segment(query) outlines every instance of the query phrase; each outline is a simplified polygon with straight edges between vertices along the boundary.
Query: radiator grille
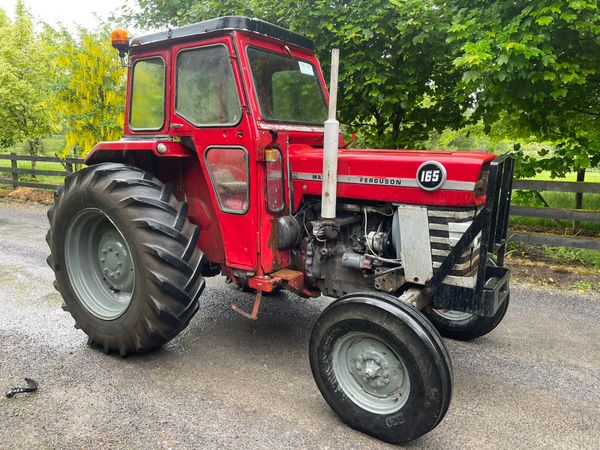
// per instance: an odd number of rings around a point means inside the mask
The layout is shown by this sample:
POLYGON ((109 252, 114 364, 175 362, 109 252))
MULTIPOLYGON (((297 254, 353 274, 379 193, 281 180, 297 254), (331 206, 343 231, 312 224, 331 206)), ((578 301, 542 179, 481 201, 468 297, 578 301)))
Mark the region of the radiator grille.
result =
MULTIPOLYGON (((429 233, 431 245, 431 250, 433 269, 435 273, 438 270, 444 260, 448 255, 451 249, 458 241, 464 232, 471 224, 478 211, 476 208, 469 209, 445 208, 430 207, 428 210, 429 233)), ((479 258, 480 235, 474 241, 472 246, 466 250, 453 267, 449 275, 460 277, 470 277, 476 274, 478 266, 479 258)))

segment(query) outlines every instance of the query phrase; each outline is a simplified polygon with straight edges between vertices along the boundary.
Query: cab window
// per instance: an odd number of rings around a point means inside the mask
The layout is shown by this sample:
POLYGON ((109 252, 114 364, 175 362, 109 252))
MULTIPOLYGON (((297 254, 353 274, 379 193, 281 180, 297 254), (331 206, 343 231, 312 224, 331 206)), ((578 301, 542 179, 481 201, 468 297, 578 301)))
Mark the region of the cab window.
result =
POLYGON ((196 126, 227 125, 234 125, 239 122, 242 113, 231 62, 228 50, 223 44, 181 51, 177 56, 176 113, 196 126))
POLYGON ((134 63, 132 75, 131 98, 129 123, 132 130, 158 130, 163 127, 165 119, 165 64, 163 59, 159 57, 139 60, 134 63))
POLYGON ((263 118, 268 121, 314 125, 321 125, 326 119, 326 109, 325 98, 317 75, 317 71, 314 65, 307 61, 292 59, 289 55, 281 54, 253 47, 247 47, 247 53, 257 98, 263 118))
POLYGON ((247 212, 249 204, 249 178, 248 155, 245 149, 239 147, 229 148, 209 148, 206 153, 206 160, 213 187, 216 192, 221 209, 225 212, 237 214, 242 214, 247 212))

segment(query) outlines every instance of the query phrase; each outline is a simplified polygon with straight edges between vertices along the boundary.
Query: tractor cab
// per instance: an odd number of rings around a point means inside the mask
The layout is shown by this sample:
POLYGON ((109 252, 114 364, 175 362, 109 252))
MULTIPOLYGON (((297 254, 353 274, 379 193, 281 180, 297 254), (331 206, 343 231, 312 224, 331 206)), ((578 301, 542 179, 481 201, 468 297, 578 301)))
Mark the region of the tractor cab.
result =
POLYGON ((122 141, 99 143, 86 159, 89 164, 106 160, 111 149, 127 150, 129 157, 150 161, 155 172, 161 172, 168 179, 174 175, 165 160, 196 157, 201 163, 183 164, 182 169, 189 173, 185 178, 198 195, 188 196, 191 220, 209 232, 199 238, 209 261, 237 269, 242 275, 270 273, 290 265, 289 251, 281 252, 274 245, 274 223, 295 208, 289 189, 291 183, 288 147, 290 143, 322 146, 328 96, 320 66, 314 54, 312 42, 302 36, 259 20, 237 17, 225 17, 177 29, 124 41, 123 32, 113 33, 113 44, 121 52, 127 52, 129 69, 124 134, 122 141))

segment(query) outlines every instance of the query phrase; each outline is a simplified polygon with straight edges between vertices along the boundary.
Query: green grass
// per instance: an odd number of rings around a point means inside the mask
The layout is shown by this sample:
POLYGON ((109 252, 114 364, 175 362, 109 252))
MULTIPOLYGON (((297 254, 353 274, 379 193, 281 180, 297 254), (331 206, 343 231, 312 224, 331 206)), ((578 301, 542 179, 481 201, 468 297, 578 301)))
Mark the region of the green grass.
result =
MULTIPOLYGON (((552 179, 550 176, 550 172, 546 171, 540 173, 533 177, 527 179, 537 180, 560 181, 576 181, 576 173, 571 173, 567 174, 564 178, 560 178, 552 179)), ((586 170, 585 179, 586 182, 600 183, 600 168, 591 169, 587 171, 586 170)))
MULTIPOLYGON (((65 137, 62 135, 55 135, 42 139, 42 149, 41 156, 54 156, 61 153, 64 149, 65 145, 65 137)), ((23 142, 10 147, 0 148, 0 154, 17 153, 15 154, 26 155, 28 154, 27 144, 23 142)))
POLYGON ((588 267, 592 267, 599 271, 600 271, 600 252, 595 250, 579 249, 563 247, 543 247, 549 259, 559 262, 576 263, 580 263, 588 267))

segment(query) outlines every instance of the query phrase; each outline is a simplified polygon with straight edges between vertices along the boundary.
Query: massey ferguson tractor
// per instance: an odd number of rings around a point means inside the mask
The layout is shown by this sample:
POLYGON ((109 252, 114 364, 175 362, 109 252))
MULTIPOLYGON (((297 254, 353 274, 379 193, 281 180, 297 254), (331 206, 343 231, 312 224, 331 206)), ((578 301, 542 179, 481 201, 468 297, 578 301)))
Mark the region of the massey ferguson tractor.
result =
POLYGON ((351 427, 391 443, 408 442, 432 430, 446 414, 452 395, 452 365, 441 336, 467 340, 489 333, 504 318, 509 302, 509 272, 503 265, 514 160, 478 152, 381 150, 348 148, 335 118, 339 53, 333 50, 329 92, 310 40, 269 23, 244 17, 225 17, 132 39, 122 30, 113 31, 113 44, 129 69, 123 139, 98 143, 88 155, 85 168, 68 176, 48 214, 51 227, 47 237, 51 252, 48 261, 56 276, 55 285, 76 323, 89 337, 89 344, 125 355, 156 350, 179 334, 201 306, 205 278, 220 275, 256 296, 251 312, 231 307, 249 319, 257 320, 263 294, 284 288, 306 298, 335 297, 317 320, 310 339, 309 358, 316 384, 330 407, 351 427))

